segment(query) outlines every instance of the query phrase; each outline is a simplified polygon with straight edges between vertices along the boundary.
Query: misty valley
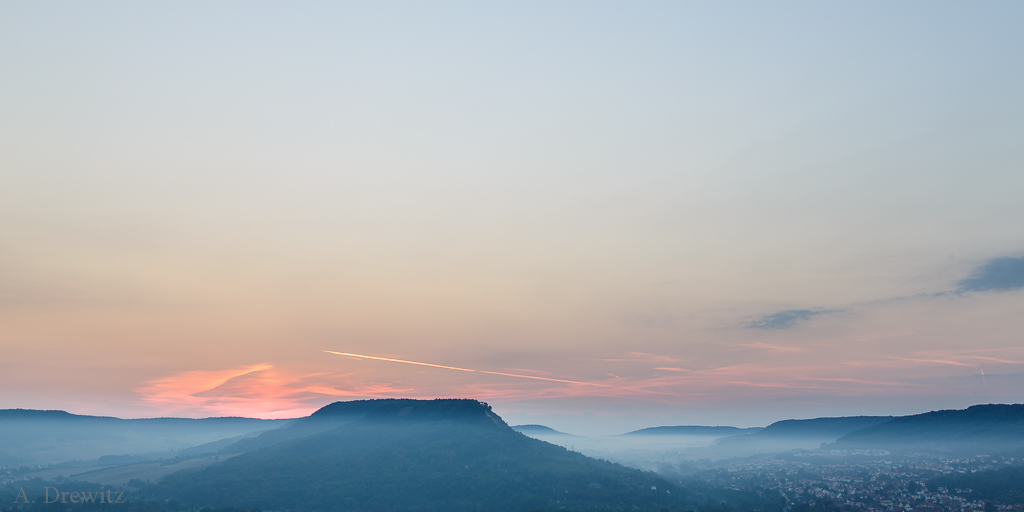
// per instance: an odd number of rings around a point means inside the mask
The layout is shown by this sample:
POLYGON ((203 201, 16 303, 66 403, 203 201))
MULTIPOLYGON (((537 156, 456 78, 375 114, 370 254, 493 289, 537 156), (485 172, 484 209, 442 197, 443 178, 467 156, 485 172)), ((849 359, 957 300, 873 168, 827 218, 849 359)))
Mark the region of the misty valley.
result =
POLYGON ((179 418, 125 419, 75 415, 60 411, 0 410, 0 497, 3 511, 62 511, 89 510, 160 511, 474 511, 510 512, 595 510, 728 512, 881 511, 949 512, 1024 510, 1024 405, 985 405, 906 416, 858 416, 779 421, 758 429, 723 426, 658 426, 612 436, 579 436, 538 425, 510 426, 484 403, 467 399, 380 399, 331 403, 307 417, 288 420, 236 418, 183 419, 179 418))

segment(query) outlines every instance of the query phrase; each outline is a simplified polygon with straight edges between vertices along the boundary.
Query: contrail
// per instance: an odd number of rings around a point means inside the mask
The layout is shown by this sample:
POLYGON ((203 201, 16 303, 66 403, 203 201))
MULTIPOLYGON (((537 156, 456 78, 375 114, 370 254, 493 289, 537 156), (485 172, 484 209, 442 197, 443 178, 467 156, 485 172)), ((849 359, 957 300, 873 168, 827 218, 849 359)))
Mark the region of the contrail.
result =
POLYGON ((363 358, 377 360, 403 363, 441 368, 469 372, 476 372, 477 370, 454 367, 427 363, 388 358, 356 354, 339 352, 327 350, 323 350, 324 352, 339 355, 359 358, 363 358))
POLYGON ((332 351, 328 350, 322 350, 327 353, 351 357, 409 364, 433 367, 452 370, 481 373, 529 379, 593 386, 602 387, 616 387, 607 385, 594 383, 551 378, 514 374, 471 369, 420 362, 356 354, 332 351))

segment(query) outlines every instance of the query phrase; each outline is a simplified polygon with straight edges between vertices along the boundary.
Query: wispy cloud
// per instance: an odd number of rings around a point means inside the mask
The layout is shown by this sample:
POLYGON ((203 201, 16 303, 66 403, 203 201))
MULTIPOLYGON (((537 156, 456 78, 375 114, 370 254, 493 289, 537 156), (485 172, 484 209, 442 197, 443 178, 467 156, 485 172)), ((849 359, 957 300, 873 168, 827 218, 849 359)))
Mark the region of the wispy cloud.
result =
POLYGON ((752 329, 788 329, 796 327, 797 323, 803 320, 807 320, 815 316, 826 314, 839 312, 841 310, 811 309, 793 309, 789 310, 785 310, 770 314, 764 315, 757 319, 748 323, 746 327, 752 329))
MULTIPOLYGON (((961 296, 968 292, 980 292, 989 291, 1004 292, 1024 289, 1024 257, 996 257, 974 268, 970 275, 956 283, 957 288, 944 291, 878 299, 847 305, 850 307, 935 298, 947 296, 961 296)), ((844 312, 844 309, 817 309, 791 309, 763 315, 756 319, 745 324, 745 328, 771 330, 796 328, 799 323, 821 315, 844 312)))
POLYGON ((1024 364, 1024 362, 1020 361, 989 357, 975 356, 962 356, 965 358, 991 362, 998 363, 1012 364, 1019 365, 1024 364))
POLYGON ((340 398, 354 398, 390 396, 411 391, 383 384, 351 382, 345 374, 298 374, 276 369, 267 363, 231 369, 211 371, 199 370, 188 371, 147 382, 136 390, 142 404, 156 408, 163 414, 195 416, 238 416, 272 418, 297 417, 307 415, 325 404, 340 398))
MULTIPOLYGON (((591 385, 579 385, 583 380, 523 378, 527 376, 443 366, 423 373, 419 370, 393 373, 393 381, 376 371, 361 370, 353 373, 300 373, 261 364, 209 371, 188 371, 150 381, 137 390, 143 403, 169 415, 208 416, 232 415, 269 418, 305 416, 328 402, 348 399, 398 397, 414 398, 469 397, 496 402, 578 399, 585 401, 609 399, 676 405, 736 400, 743 401, 818 396, 929 396, 964 392, 953 381, 927 384, 918 381, 924 375, 952 376, 995 371, 1006 373, 1020 370, 1022 347, 958 350, 950 349, 898 352, 888 355, 859 354, 864 357, 849 361, 840 355, 821 359, 822 346, 793 347, 763 343, 749 343, 734 346, 771 352, 741 363, 707 367, 666 363, 678 359, 649 353, 633 352, 610 358, 602 375, 579 376, 591 385)), ((1009 397, 1014 391, 1009 387, 999 392, 1009 397)))
POLYGON ((957 291, 963 292, 980 291, 1010 291, 1024 289, 1024 257, 1015 258, 1011 257, 998 257, 990 260, 974 269, 970 276, 958 282, 957 291))
POLYGON ((997 352, 1010 353, 1024 348, 1024 347, 1008 347, 999 349, 969 350, 932 350, 915 352, 913 358, 899 357, 890 357, 890 359, 898 359, 916 362, 944 364, 958 366, 979 367, 983 365, 987 366, 1010 365, 1024 365, 1024 362, 1010 355, 1002 357, 993 357, 1001 355, 997 352), (973 355, 982 352, 992 354, 987 356, 973 355))
MULTIPOLYGON (((332 401, 345 399, 399 397, 414 398, 465 397, 504 402, 573 399, 591 400, 610 399, 669 404, 806 396, 833 396, 926 395, 956 391, 893 376, 916 366, 937 365, 980 371, 981 362, 1020 364, 1011 359, 965 354, 937 353, 919 352, 898 356, 868 358, 855 364, 849 361, 827 363, 795 360, 784 367, 762 361, 705 368, 655 367, 649 373, 623 377, 610 372, 607 378, 595 379, 592 386, 569 385, 559 381, 501 378, 472 378, 482 372, 441 372, 457 377, 453 380, 401 378, 402 384, 368 381, 356 374, 298 374, 263 364, 216 371, 190 371, 151 381, 138 389, 142 402, 167 414, 197 416, 231 415, 269 418, 303 416, 332 401), (874 378, 865 375, 862 368, 872 368, 874 378)), ((812 348, 791 357, 805 358, 812 348)))
POLYGON ((934 359, 912 358, 889 356, 886 359, 891 359, 923 363, 943 364, 948 365, 959 366, 976 367, 977 365, 946 359, 934 359))

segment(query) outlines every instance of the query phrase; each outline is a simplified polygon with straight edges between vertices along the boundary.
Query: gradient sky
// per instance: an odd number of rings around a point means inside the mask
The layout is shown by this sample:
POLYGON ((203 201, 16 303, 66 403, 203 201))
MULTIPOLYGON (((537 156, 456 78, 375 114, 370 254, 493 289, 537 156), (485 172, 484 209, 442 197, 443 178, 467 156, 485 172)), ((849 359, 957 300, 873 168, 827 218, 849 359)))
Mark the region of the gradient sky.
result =
POLYGON ((293 418, 336 400, 375 397, 470 397, 485 400, 512 423, 541 422, 576 433, 610 433, 659 424, 762 425, 782 418, 850 414, 908 414, 980 403, 1024 401, 1024 35, 1021 2, 351 2, 17 2, 0 3, 0 408, 53 408, 126 417, 241 415, 293 418), (469 371, 336 355, 323 350, 457 367, 469 371))

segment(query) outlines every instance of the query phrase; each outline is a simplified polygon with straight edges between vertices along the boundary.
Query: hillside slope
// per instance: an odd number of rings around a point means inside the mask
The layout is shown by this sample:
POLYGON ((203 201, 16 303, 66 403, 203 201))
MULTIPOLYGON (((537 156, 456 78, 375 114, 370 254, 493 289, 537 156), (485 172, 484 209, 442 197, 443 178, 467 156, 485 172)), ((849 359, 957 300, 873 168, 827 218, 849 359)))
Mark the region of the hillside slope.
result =
POLYGON ((908 450, 934 452, 965 453, 1002 452, 1024 450, 1024 404, 990 404, 972 406, 964 410, 944 410, 894 418, 888 422, 852 432, 838 439, 833 446, 844 449, 860 449, 871 448, 893 450, 908 450))
POLYGON ((557 436, 576 437, 571 434, 565 433, 543 425, 531 424, 527 424, 525 425, 517 425, 510 427, 515 430, 528 436, 537 438, 540 436, 557 436))
POLYGON ((487 405, 473 400, 376 400, 364 417, 330 430, 239 455, 210 468, 171 474, 147 491, 162 497, 175 498, 196 507, 242 507, 281 510, 379 510, 456 511, 463 510, 524 511, 539 508, 593 509, 606 507, 649 510, 678 506, 686 498, 681 490, 655 475, 584 456, 520 434, 503 422, 487 405))
POLYGON ((58 411, 8 409, 0 411, 0 465, 27 464, 31 465, 61 463, 66 461, 95 459, 103 456, 137 454, 183 449, 279 427, 291 420, 266 420, 232 417, 197 419, 175 418, 133 419, 79 415, 58 411))
POLYGON ((889 421, 893 418, 886 416, 854 416, 852 417, 833 417, 778 421, 754 433, 721 438, 716 441, 714 447, 710 451, 720 457, 731 456, 748 456, 761 453, 783 452, 796 449, 815 449, 820 447, 822 443, 829 443, 850 432, 869 426, 889 421))
POLYGON ((750 434, 763 430, 759 428, 741 428, 729 426, 659 426, 657 427, 651 427, 625 433, 619 435, 626 436, 686 436, 721 437, 750 434))
MULTIPOLYGON (((305 437, 322 432, 328 431, 363 418, 372 411, 381 406, 381 400, 357 400, 345 402, 336 402, 323 407, 308 417, 300 418, 281 428, 267 431, 257 436, 240 440, 219 450, 217 454, 226 455, 232 455, 267 447, 286 441, 305 437)), ((394 399, 391 403, 398 403, 404 400, 394 399)))

